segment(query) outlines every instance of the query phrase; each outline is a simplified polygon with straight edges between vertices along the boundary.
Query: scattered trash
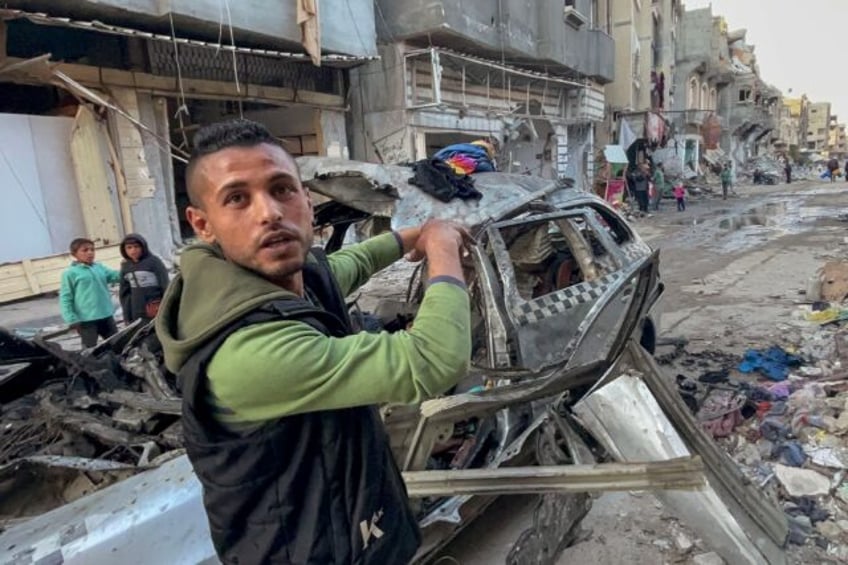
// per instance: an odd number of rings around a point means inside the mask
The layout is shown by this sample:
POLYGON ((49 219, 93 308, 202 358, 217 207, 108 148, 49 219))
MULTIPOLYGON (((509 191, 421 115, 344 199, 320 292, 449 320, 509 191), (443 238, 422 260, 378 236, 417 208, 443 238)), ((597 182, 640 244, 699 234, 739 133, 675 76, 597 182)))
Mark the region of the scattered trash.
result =
POLYGON ((744 360, 739 364, 738 369, 741 373, 751 373, 756 371, 774 381, 782 381, 787 378, 791 367, 799 366, 800 362, 799 358, 786 352, 784 349, 778 346, 773 346, 765 350, 757 350, 751 349, 747 351, 744 356, 744 360))

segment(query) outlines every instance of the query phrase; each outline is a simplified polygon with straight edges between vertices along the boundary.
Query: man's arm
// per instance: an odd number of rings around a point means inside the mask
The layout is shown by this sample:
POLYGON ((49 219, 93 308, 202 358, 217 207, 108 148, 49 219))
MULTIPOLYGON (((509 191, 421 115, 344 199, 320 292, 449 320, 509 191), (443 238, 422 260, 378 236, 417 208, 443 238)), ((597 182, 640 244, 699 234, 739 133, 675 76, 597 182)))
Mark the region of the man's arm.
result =
POLYGON ((59 296, 61 314, 63 319, 67 324, 72 325, 79 323, 79 319, 74 308, 74 302, 72 276, 70 271, 66 269, 63 273, 61 278, 59 296))
POLYGON ((410 228, 380 235, 361 243, 336 252, 328 256, 330 267, 338 283, 343 295, 347 296, 364 284, 376 273, 392 264, 406 254, 413 250, 420 233, 420 228, 410 228))

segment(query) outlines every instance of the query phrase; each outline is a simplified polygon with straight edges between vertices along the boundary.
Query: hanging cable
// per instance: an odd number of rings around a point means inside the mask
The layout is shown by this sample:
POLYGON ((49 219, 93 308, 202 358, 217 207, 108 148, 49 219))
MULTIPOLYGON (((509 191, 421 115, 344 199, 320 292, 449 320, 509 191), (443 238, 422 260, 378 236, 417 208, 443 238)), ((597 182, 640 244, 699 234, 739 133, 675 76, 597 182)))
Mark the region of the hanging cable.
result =
POLYGON ((232 53, 233 61, 233 68, 236 90, 239 95, 238 103, 240 119, 244 117, 240 83, 239 79, 238 62, 231 15, 229 0, 223 0, 227 16, 228 25, 231 44, 233 49, 232 53))
POLYGON ((179 96, 178 100, 179 104, 174 116, 178 120, 181 134, 183 139, 179 149, 189 149, 189 141, 186 132, 186 127, 183 119, 183 115, 190 117, 190 113, 186 101, 182 77, 180 60, 178 43, 176 39, 175 28, 173 18, 173 10, 169 8, 169 18, 173 49, 174 49, 174 57, 177 73, 177 81, 179 92, 179 96))

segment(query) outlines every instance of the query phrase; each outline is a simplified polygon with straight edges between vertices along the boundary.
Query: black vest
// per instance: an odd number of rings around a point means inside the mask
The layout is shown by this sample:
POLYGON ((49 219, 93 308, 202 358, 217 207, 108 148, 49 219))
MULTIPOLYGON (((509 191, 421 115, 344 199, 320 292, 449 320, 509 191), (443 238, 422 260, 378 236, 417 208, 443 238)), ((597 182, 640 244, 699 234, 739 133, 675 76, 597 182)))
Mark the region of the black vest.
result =
POLYGON ((344 301, 322 251, 312 251, 319 263, 308 263, 303 270, 305 286, 323 309, 305 300, 280 300, 265 306, 222 330, 212 341, 193 354, 178 374, 183 394, 183 425, 187 452, 202 487, 214 547, 224 564, 351 564, 398 565, 408 563, 421 543, 420 532, 409 506, 405 486, 391 452, 387 436, 376 407, 370 406, 305 413, 284 417, 242 434, 226 430, 213 419, 208 402, 206 366, 220 346, 231 333, 248 325, 282 319, 297 319, 328 335, 340 337, 352 333, 344 301))

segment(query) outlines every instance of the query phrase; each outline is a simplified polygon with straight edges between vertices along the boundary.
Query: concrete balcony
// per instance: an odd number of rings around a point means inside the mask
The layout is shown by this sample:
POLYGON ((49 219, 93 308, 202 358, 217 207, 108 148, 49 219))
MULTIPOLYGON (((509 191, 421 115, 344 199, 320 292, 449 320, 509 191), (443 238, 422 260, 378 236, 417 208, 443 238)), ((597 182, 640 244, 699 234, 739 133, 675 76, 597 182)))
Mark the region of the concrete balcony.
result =
MULTIPOLYGON (((217 41, 223 21, 225 42, 229 42, 229 22, 238 45, 301 51, 301 33, 297 23, 296 2, 280 2, 276 0, 242 0, 228 2, 229 16, 221 8, 226 5, 220 0, 172 0, 165 2, 158 0, 5 0, 4 7, 34 12, 43 12, 51 16, 66 17, 85 20, 98 20, 111 24, 170 34, 171 17, 178 32, 190 32, 198 39, 217 41)), ((364 57, 377 55, 374 4, 371 0, 321 0, 320 6, 321 39, 322 49, 331 52, 364 57)))
POLYGON ((566 35, 565 50, 564 56, 566 64, 571 68, 584 75, 595 79, 602 83, 612 82, 615 78, 615 43, 612 37, 600 30, 588 30, 581 34, 572 34, 566 35))
MULTIPOLYGON (((415 44, 438 46, 495 60, 505 57, 513 64, 520 66, 530 66, 537 70, 540 64, 546 65, 551 74, 580 74, 605 83, 614 80, 614 41, 603 32, 589 29, 589 24, 575 25, 569 18, 575 11, 565 11, 562 2, 547 2, 529 3, 525 0, 481 0, 462 2, 439 0, 424 2, 417 0, 377 0, 377 27, 380 40, 386 42, 402 40, 415 44)), ((576 11, 585 17, 589 12, 589 1, 578 0, 576 11)))

